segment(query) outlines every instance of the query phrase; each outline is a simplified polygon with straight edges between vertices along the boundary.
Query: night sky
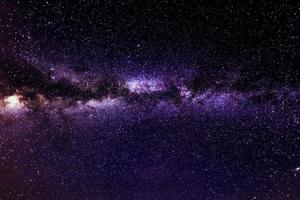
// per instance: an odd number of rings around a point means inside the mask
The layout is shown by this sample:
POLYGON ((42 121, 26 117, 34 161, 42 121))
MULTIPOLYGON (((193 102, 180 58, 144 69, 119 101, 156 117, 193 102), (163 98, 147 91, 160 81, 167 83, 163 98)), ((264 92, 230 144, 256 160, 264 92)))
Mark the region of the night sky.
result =
POLYGON ((158 0, 154 1, 130 0, 125 1, 101 0, 56 1, 34 0, 0 0, 0 200, 300 200, 300 103, 299 22, 300 3, 296 1, 231 1, 158 0))

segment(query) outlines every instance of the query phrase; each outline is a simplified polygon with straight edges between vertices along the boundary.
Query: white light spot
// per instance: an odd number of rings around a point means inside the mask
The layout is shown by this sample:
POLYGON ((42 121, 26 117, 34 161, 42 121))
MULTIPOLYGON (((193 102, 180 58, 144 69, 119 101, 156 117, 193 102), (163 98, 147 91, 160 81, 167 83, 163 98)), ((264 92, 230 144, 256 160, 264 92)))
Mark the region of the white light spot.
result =
POLYGON ((158 79, 132 79, 126 82, 126 86, 130 91, 132 93, 138 93, 136 94, 145 93, 150 93, 157 92, 161 91, 165 89, 165 85, 164 85, 163 81, 162 81, 158 79))
POLYGON ((24 103, 20 100, 24 97, 20 95, 13 95, 8 97, 7 96, 4 100, 4 103, 7 110, 10 111, 16 111, 20 110, 24 108, 24 103))
POLYGON ((0 102, 0 113, 4 114, 5 113, 10 113, 16 116, 18 115, 16 114, 20 114, 27 110, 26 105, 25 107, 25 103, 22 99, 23 97, 24 96, 15 94, 15 95, 10 96, 6 97, 2 100, 0 102))

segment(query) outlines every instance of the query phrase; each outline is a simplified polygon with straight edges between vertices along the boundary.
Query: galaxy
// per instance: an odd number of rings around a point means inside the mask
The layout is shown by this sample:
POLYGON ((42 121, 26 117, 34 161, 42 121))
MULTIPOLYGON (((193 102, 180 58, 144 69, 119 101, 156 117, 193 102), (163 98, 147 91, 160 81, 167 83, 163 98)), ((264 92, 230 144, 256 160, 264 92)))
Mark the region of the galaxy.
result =
POLYGON ((174 0, 148 1, 122 0, 35 1, 1 0, 0 5, 0 199, 9 200, 210 200, 300 200, 300 111, 299 18, 300 4, 292 1, 194 1, 174 0))

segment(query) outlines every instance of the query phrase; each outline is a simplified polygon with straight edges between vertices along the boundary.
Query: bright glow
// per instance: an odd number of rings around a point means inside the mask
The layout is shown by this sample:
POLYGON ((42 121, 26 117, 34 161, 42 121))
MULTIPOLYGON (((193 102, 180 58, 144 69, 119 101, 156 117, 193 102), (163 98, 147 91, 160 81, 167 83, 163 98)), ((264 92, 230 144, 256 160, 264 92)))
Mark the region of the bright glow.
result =
POLYGON ((7 96, 4 100, 4 103, 7 110, 10 111, 16 111, 20 110, 24 108, 24 105, 22 101, 21 103, 21 99, 24 97, 20 95, 13 95, 8 97, 7 96))
POLYGON ((158 79, 132 79, 126 82, 126 84, 127 88, 133 93, 149 93, 158 92, 164 90, 165 88, 163 81, 162 81, 158 79))
POLYGON ((118 105, 120 103, 119 99, 115 99, 108 97, 101 100, 102 101, 91 99, 93 100, 89 100, 86 104, 88 106, 94 108, 101 108, 112 107, 118 105))

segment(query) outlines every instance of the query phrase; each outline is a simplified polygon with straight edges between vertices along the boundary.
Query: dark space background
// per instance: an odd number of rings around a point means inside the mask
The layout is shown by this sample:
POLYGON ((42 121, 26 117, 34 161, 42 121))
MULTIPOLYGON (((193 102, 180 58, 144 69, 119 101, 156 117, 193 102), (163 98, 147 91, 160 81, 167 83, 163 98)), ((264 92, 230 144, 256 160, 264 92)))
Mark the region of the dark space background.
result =
POLYGON ((236 200, 295 200, 300 199, 300 117, 299 17, 300 3, 296 1, 183 1, 179 0, 145 1, 104 1, 90 0, 68 1, 29 1, 1 0, 0 8, 0 199, 34 199, 145 200, 236 200))

